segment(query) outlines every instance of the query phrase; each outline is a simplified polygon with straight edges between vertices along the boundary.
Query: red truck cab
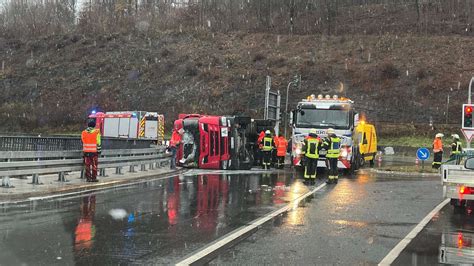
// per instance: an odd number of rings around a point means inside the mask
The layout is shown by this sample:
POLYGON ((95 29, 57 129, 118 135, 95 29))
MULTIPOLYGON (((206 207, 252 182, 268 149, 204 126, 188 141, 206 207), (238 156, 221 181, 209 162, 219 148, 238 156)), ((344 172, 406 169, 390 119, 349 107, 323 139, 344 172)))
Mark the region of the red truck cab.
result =
POLYGON ((194 165, 201 169, 250 169, 254 160, 249 154, 247 147, 246 133, 245 131, 251 120, 249 117, 227 116, 217 116, 193 114, 181 114, 175 122, 175 129, 183 128, 184 132, 183 137, 183 143, 179 149, 177 158, 182 165, 194 165))

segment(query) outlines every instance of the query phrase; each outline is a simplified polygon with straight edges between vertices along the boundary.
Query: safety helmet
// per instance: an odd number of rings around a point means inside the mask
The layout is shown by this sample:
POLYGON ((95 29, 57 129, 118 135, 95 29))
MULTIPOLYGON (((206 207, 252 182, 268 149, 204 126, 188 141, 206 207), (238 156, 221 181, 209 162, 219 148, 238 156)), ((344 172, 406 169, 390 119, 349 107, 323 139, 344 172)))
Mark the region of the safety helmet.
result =
POLYGON ((265 133, 266 134, 271 134, 271 131, 270 130, 266 130, 265 133))
POLYGON ((327 132, 328 136, 330 134, 335 134, 335 130, 332 128, 328 128, 327 132))
POLYGON ((434 136, 437 138, 443 138, 444 136, 444 134, 440 133, 438 133, 434 136))
POLYGON ((310 130, 310 134, 317 134, 317 130, 313 128, 311 129, 310 130))
POLYGON ((451 136, 456 139, 459 139, 460 138, 458 134, 452 134, 451 136))

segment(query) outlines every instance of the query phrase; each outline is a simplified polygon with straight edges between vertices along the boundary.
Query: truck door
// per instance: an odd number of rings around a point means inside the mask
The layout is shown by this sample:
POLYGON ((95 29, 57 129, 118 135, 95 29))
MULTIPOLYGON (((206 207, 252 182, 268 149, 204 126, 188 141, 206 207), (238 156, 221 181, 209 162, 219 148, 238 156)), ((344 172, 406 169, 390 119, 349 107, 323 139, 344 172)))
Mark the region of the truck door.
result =
POLYGON ((221 161, 220 151, 221 147, 220 142, 220 134, 219 117, 203 117, 199 120, 200 140, 200 146, 199 167, 203 169, 220 169, 220 159, 221 161))

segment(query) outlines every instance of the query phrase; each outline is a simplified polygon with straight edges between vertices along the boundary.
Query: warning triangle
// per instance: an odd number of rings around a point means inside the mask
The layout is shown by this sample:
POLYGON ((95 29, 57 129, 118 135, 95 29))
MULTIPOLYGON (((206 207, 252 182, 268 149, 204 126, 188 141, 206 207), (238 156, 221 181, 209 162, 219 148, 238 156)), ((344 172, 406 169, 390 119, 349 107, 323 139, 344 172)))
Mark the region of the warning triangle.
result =
POLYGON ((468 142, 471 142, 472 138, 474 135, 474 129, 461 129, 462 132, 468 142))

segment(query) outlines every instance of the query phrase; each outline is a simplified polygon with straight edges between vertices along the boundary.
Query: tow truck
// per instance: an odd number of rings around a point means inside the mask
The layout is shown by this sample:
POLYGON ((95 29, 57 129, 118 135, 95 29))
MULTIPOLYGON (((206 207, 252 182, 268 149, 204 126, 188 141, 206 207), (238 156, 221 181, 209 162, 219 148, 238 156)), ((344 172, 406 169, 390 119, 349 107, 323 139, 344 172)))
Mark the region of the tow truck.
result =
POLYGON ((183 131, 182 139, 183 143, 178 150, 177 155, 177 159, 180 165, 190 167, 197 167, 201 169, 245 170, 251 169, 253 162, 253 157, 251 153, 251 149, 248 143, 246 131, 251 122, 251 118, 243 116, 221 116, 194 114, 180 114, 178 118, 174 123, 174 128, 179 131, 183 131))
MULTIPOLYGON (((290 113, 290 125, 292 128, 292 134, 291 138, 292 148, 291 157, 292 165, 298 168, 302 165, 301 157, 302 152, 301 149, 305 138, 309 133, 311 129, 316 129, 318 136, 322 138, 327 137, 327 128, 334 128, 337 135, 341 137, 341 146, 338 164, 338 168, 348 171, 352 171, 356 170, 360 167, 361 157, 359 150, 359 145, 354 145, 353 137, 355 132, 354 131, 359 122, 359 115, 354 109, 354 102, 348 98, 326 95, 327 96, 319 95, 317 97, 313 94, 297 104, 297 108, 290 113)), ((325 158, 327 151, 321 150, 319 156, 318 167, 326 167, 325 158)))

